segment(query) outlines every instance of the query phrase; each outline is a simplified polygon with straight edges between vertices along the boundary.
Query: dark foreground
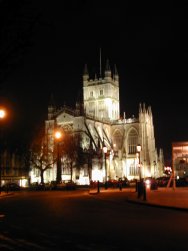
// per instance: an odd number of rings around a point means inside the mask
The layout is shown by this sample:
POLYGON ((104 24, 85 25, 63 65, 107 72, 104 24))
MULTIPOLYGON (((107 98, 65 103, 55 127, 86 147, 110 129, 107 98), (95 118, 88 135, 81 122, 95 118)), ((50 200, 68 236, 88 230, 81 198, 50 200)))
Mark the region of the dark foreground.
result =
POLYGON ((56 250, 136 250, 186 250, 187 246, 188 218, 188 213, 174 210, 167 210, 162 208, 148 207, 137 204, 128 203, 127 200, 130 194, 130 189, 124 189, 121 191, 117 190, 111 190, 103 191, 99 194, 89 194, 87 190, 77 191, 69 191, 19 192, 5 198, 0 198, 0 250, 56 250))

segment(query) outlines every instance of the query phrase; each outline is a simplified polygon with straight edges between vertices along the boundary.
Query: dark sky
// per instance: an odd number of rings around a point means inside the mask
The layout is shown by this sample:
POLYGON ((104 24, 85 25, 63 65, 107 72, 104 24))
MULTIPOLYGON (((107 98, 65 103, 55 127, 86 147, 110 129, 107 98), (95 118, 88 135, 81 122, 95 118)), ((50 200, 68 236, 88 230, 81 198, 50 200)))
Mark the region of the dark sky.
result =
POLYGON ((137 117, 140 102, 144 103, 152 108, 157 148, 163 148, 166 159, 171 153, 171 142, 188 140, 187 91, 188 76, 187 72, 188 56, 188 41, 187 32, 188 18, 187 14, 188 8, 187 1, 176 1, 176 3, 148 3, 129 1, 100 1, 96 0, 58 1, 29 1, 24 0, 10 1, 0 0, 0 37, 0 78, 1 102, 6 104, 10 110, 10 117, 7 123, 7 134, 14 139, 27 139, 34 134, 47 117, 47 106, 52 92, 57 105, 66 105, 74 106, 82 90, 82 76, 84 64, 87 63, 90 72, 99 71, 99 53, 100 47, 102 52, 102 66, 104 67, 107 57, 112 67, 116 63, 120 78, 120 102, 121 114, 125 113, 129 118, 133 114, 137 117))

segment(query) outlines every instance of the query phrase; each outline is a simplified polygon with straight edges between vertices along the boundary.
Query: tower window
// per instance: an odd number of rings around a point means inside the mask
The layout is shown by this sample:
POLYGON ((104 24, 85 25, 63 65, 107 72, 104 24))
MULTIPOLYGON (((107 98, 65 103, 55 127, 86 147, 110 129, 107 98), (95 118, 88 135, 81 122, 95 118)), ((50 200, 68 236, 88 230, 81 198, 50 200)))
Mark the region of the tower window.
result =
POLYGON ((93 91, 90 92, 90 97, 93 97, 93 91))
POLYGON ((103 90, 101 88, 100 92, 100 96, 104 95, 103 94, 103 90))

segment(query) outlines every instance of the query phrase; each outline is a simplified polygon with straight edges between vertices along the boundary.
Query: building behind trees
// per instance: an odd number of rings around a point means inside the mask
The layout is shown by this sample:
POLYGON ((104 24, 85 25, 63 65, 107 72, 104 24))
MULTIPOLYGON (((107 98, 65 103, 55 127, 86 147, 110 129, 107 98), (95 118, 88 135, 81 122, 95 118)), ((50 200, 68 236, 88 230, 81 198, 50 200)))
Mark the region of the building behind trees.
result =
MULTIPOLYGON (((96 181, 104 182, 105 178, 108 180, 114 180, 126 178, 130 179, 139 179, 139 172, 141 172, 141 177, 158 177, 163 175, 164 167, 164 158, 162 149, 156 149, 153 119, 152 111, 150 106, 148 107, 144 104, 138 104, 138 116, 129 118, 124 115, 120 117, 119 80, 119 76, 115 65, 112 69, 108 60, 107 60, 103 76, 96 73, 92 79, 85 64, 83 76, 83 99, 75 103, 75 108, 71 108, 64 105, 63 107, 56 107, 51 99, 48 109, 48 117, 45 123, 45 139, 48 146, 49 152, 55 152, 56 142, 54 138, 54 132, 57 128, 62 131, 63 135, 79 135, 79 147, 82 158, 68 156, 63 147, 64 141, 62 137, 61 166, 61 177, 62 181, 72 180, 78 184, 89 184, 91 180, 96 181), (140 166, 138 162, 137 144, 141 144, 140 161, 140 166), (107 153, 103 152, 103 146, 107 147, 107 153)), ((57 162, 54 162, 52 166, 44 174, 44 181, 48 182, 56 180, 57 168, 57 162)), ((40 176, 32 169, 31 182, 40 182, 40 176)), ((49 155, 49 160, 54 158, 53 154, 49 155)))

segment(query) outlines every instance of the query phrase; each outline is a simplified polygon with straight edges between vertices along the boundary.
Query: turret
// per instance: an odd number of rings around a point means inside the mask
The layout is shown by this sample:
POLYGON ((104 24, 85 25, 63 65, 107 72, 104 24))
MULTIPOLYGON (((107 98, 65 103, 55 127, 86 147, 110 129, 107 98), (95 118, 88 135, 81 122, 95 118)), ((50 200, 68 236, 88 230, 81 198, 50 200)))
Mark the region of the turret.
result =
POLYGON ((110 82, 112 78, 111 77, 112 75, 110 67, 109 60, 106 61, 105 73, 103 74, 105 74, 105 78, 104 79, 108 82, 109 80, 110 82))
POLYGON ((53 119, 56 108, 55 105, 53 94, 51 94, 50 99, 50 101, 48 107, 48 120, 49 120, 53 119))
POLYGON ((88 69, 87 68, 87 64, 85 64, 83 76, 83 82, 84 86, 86 86, 88 82, 89 78, 88 69))
POLYGON ((114 81, 116 85, 119 85, 119 75, 118 74, 116 65, 114 65, 114 81))

